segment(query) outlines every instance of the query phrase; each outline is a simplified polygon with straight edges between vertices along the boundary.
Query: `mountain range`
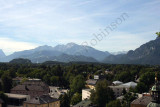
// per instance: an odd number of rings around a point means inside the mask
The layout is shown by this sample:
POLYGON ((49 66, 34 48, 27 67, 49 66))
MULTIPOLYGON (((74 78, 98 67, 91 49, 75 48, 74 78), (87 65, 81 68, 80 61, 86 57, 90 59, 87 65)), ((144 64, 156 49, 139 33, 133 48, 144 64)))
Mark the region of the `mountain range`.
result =
POLYGON ((40 46, 34 49, 16 52, 8 56, 5 55, 1 49, 0 52, 0 61, 3 62, 8 62, 14 59, 19 58, 23 58, 31 60, 34 63, 42 63, 46 61, 50 61, 67 62, 79 61, 80 62, 98 62, 116 64, 146 64, 155 65, 160 64, 160 38, 155 38, 157 39, 148 42, 142 45, 138 48, 134 50, 131 50, 127 52, 123 51, 114 53, 110 53, 106 51, 105 52, 101 51, 98 50, 88 46, 84 46, 73 43, 69 43, 65 45, 58 45, 54 47, 45 45, 44 46, 40 46))
POLYGON ((78 45, 74 43, 69 43, 65 45, 58 45, 54 47, 48 46, 46 45, 38 47, 34 49, 28 50, 17 52, 14 53, 8 56, 7 56, 0 58, 0 61, 3 62, 8 62, 12 60, 12 59, 21 58, 29 59, 34 63, 41 63, 47 61, 51 61, 68 62, 74 61, 91 62, 96 62, 101 61, 105 58, 111 54, 109 52, 105 52, 97 50, 91 47, 87 46, 78 45))
POLYGON ((155 65, 159 65, 160 63, 160 38, 155 38, 157 39, 148 42, 142 45, 138 48, 137 49, 128 51, 128 53, 127 54, 115 55, 111 55, 107 57, 102 61, 106 63, 119 64, 144 64, 155 65))

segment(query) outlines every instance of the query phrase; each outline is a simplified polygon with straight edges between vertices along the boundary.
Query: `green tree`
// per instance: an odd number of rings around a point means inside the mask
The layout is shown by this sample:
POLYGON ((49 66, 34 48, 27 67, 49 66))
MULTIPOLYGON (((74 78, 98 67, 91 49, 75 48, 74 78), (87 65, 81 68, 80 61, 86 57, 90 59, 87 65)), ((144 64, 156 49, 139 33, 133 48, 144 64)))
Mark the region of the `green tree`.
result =
POLYGON ((75 77, 70 85, 71 93, 75 93, 76 92, 81 93, 83 88, 85 87, 85 80, 83 76, 81 75, 79 75, 75 77))
POLYGON ((64 94, 59 97, 60 103, 60 107, 70 107, 70 99, 68 95, 69 94, 64 93, 66 94, 64 94))
POLYGON ((4 92, 10 92, 10 90, 12 87, 12 79, 7 72, 3 74, 1 78, 2 79, 2 83, 4 92))
POLYGON ((50 81, 51 85, 58 86, 59 81, 59 77, 57 76, 52 76, 50 79, 50 81))
POLYGON ((156 32, 157 36, 160 37, 160 32, 156 32))
POLYGON ((82 94, 76 92, 72 97, 71 99, 71 103, 72 105, 76 105, 78 103, 82 100, 82 94))
POLYGON ((125 94, 123 100, 123 105, 127 105, 125 106, 130 107, 130 103, 137 98, 137 95, 134 93, 129 92, 125 94))
POLYGON ((109 88, 106 80, 101 80, 103 81, 99 81, 96 85, 96 89, 94 90, 92 90, 91 95, 91 96, 90 100, 95 104, 100 107, 105 107, 108 102, 114 100, 114 94, 113 90, 109 88))
POLYGON ((1 98, 4 102, 2 106, 3 107, 7 107, 8 97, 3 93, 5 92, 0 91, 0 100, 1 98))
POLYGON ((118 100, 113 100, 115 101, 112 101, 107 104, 106 103, 106 107, 122 107, 121 104, 122 103, 118 100))
POLYGON ((147 92, 148 91, 147 87, 143 82, 139 82, 136 87, 136 91, 139 93, 147 92))
POLYGON ((155 78, 155 73, 153 72, 147 72, 143 74, 140 76, 140 82, 144 83, 147 87, 148 91, 150 87, 150 86, 154 84, 155 78))

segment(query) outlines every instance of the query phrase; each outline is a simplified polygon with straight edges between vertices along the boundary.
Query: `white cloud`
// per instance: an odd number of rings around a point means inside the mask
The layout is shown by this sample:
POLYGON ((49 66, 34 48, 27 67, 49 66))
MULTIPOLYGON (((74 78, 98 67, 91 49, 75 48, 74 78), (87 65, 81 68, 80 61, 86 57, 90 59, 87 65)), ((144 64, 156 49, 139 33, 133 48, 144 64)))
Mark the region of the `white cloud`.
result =
POLYGON ((0 38, 0 49, 1 49, 6 53, 4 54, 8 54, 7 55, 12 53, 16 51, 20 51, 25 50, 32 49, 38 46, 38 44, 36 44, 25 42, 21 42, 17 41, 7 38, 0 38))

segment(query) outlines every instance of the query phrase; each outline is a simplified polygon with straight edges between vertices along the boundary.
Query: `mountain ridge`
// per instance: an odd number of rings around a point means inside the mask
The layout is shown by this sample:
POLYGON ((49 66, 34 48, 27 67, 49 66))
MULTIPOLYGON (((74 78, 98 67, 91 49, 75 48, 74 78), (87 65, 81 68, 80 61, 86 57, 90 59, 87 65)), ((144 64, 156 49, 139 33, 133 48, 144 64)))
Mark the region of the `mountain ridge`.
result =
POLYGON ((2 62, 8 62, 14 59, 21 58, 25 58, 30 60, 35 63, 38 62, 42 63, 42 62, 51 60, 52 61, 60 61, 64 62, 73 61, 81 61, 96 62, 101 60, 107 56, 111 54, 108 53, 107 55, 105 52, 97 50, 93 48, 88 46, 84 46, 73 43, 69 43, 65 45, 58 45, 54 47, 46 45, 40 46, 34 49, 27 50, 16 52, 13 53, 13 54, 6 56, 1 59, 0 60, 2 62), (66 56, 67 58, 63 57, 66 56))
POLYGON ((155 65, 160 64, 160 38, 155 38, 157 39, 148 42, 142 45, 138 48, 137 49, 128 51, 127 54, 121 55, 112 55, 105 58, 103 62, 107 63, 118 64, 146 64, 155 65))

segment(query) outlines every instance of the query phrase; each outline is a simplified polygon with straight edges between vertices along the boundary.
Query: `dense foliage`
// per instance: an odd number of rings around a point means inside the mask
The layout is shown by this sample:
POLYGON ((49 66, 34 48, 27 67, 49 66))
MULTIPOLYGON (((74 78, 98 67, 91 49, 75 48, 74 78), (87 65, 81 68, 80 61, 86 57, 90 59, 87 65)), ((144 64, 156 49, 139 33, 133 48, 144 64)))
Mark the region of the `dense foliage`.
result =
POLYGON ((96 85, 96 89, 92 91, 91 96, 91 98, 90 98, 92 102, 100 107, 105 107, 106 103, 110 102, 110 101, 114 100, 114 93, 112 89, 108 87, 107 81, 105 80, 101 81, 99 81, 96 85))
MULTIPOLYGON (((89 78, 87 77, 93 78, 94 74, 100 74, 104 76, 107 81, 110 81, 119 80, 123 82, 135 81, 138 80, 140 81, 137 86, 135 90, 132 90, 132 92, 136 92, 140 93, 144 92, 148 92, 151 87, 154 83, 155 72, 159 72, 160 70, 160 66, 138 65, 117 65, 111 64, 89 63, 57 63, 59 64, 54 63, 34 64, 25 64, 5 63, 0 63, 0 80, 1 78, 0 87, 0 91, 7 92, 9 92, 12 87, 14 87, 14 82, 13 84, 12 79, 18 76, 18 77, 22 77, 25 79, 24 80, 29 77, 32 78, 38 78, 45 82, 49 85, 58 86, 64 88, 69 88, 71 91, 65 95, 61 96, 62 102, 61 100, 62 106, 63 107, 68 102, 74 104, 78 103, 80 100, 81 96, 80 96, 82 88, 86 87, 85 86, 85 81, 89 78), (108 73, 105 72, 107 69, 108 73)), ((102 83, 98 83, 96 88, 97 90, 98 91, 94 92, 97 97, 92 96, 93 100, 97 104, 102 104, 102 106, 104 106, 112 100, 114 99, 110 98, 109 100, 104 101, 105 95, 106 94, 98 93, 101 91, 105 91, 106 88, 108 93, 106 96, 112 91, 108 88, 107 88, 108 84, 106 84, 104 80, 102 83), (102 103, 99 101, 101 100, 97 96, 103 96, 102 103), (97 98, 97 103, 96 101, 97 98)), ((158 75, 158 78, 160 78, 160 75, 158 75)), ((124 94, 126 93, 125 91, 124 94)))

